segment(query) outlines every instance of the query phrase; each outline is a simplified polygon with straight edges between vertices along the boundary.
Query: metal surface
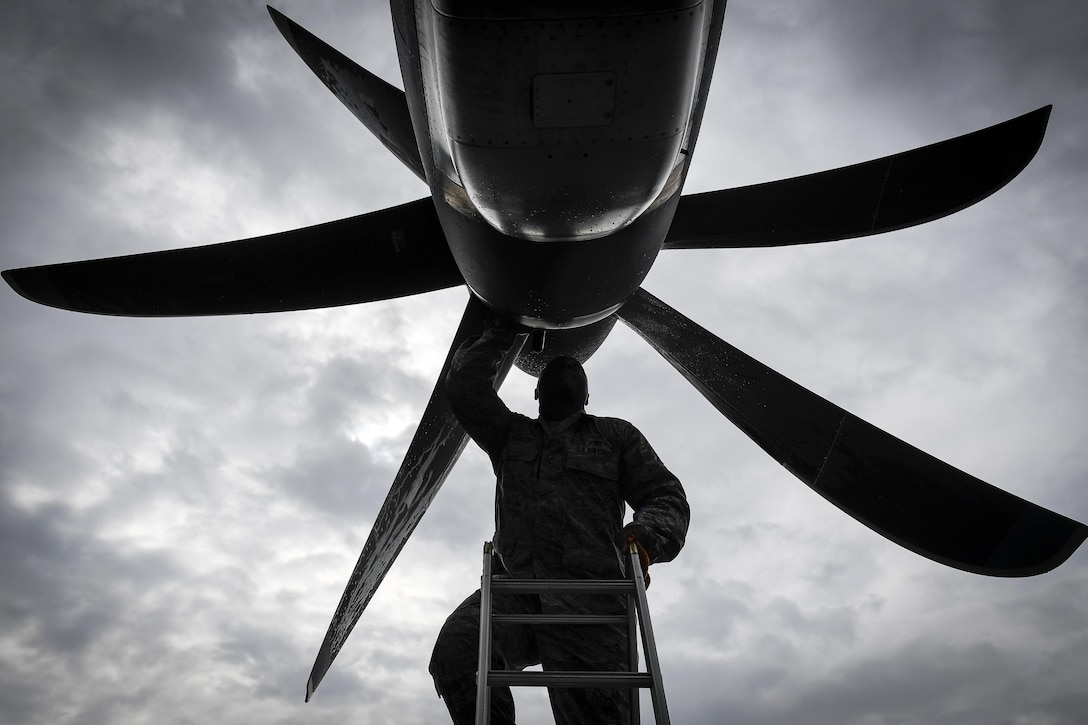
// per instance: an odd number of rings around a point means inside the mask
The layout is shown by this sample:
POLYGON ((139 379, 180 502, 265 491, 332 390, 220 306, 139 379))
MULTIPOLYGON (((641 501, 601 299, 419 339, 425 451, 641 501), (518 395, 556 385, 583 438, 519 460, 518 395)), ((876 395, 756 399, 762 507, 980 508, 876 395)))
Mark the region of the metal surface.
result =
POLYGON ((637 546, 631 542, 628 553, 629 557, 628 567, 631 574, 634 590, 635 608, 638 614, 643 647, 648 672, 652 675, 650 689, 657 725, 666 725, 670 722, 661 674, 656 644, 649 612, 647 596, 637 546))
POLYGON ((502 615, 496 614, 492 616, 492 623, 540 624, 575 625, 623 624, 627 622, 627 615, 558 615, 548 614, 502 615))
POLYGON ((493 586, 496 591, 502 591, 510 593, 550 593, 558 590, 583 593, 625 593, 631 590, 630 582, 626 580, 596 580, 576 579, 552 580, 530 579, 499 579, 494 582, 493 586))
POLYGON ((651 688, 654 683, 650 674, 642 673, 582 671, 547 672, 543 671, 508 671, 496 672, 492 671, 488 677, 489 686, 563 687, 574 687, 651 688))
POLYGON ((420 180, 427 180, 414 134, 405 93, 360 66, 270 6, 268 11, 280 32, 296 52, 326 86, 378 140, 410 169, 420 180))
POLYGON ((463 279, 445 241, 432 200, 427 198, 375 212, 286 232, 226 243, 4 271, 3 276, 23 297, 48 306, 94 314, 151 317, 250 314, 330 307, 395 298, 464 284, 463 279))
POLYGON ((476 725, 490 725, 490 699, 488 691, 490 684, 487 674, 490 669, 490 658, 492 649, 491 636, 492 604, 492 591, 493 577, 492 573, 493 551, 491 542, 485 542, 483 552, 483 564, 481 582, 481 596, 478 661, 477 673, 476 725))
POLYGON ((657 199, 677 163, 695 107, 697 82, 704 58, 702 42, 710 3, 699 0, 684 8, 630 8, 604 18, 589 4, 562 17, 514 18, 498 16, 450 17, 429 4, 417 6, 417 15, 424 15, 419 40, 435 70, 427 74, 434 81, 425 94, 428 116, 441 119, 439 143, 452 160, 459 182, 478 214, 503 235, 535 241, 590 240, 615 232, 633 221, 657 199))
POLYGON ((860 419, 783 376, 725 342, 642 289, 618 313, 623 321, 645 339, 725 416, 798 478, 844 511, 887 538, 919 554, 949 566, 990 576, 1029 576, 1046 572, 1062 563, 1088 536, 1088 527, 990 485, 939 460, 860 419))
POLYGON ((972 133, 913 150, 833 170, 761 184, 683 196, 665 241, 664 249, 694 248, 759 247, 822 242, 883 233, 927 222, 953 213, 988 197, 1014 178, 1034 158, 1043 138, 1052 107, 1046 106, 1008 121, 972 133))

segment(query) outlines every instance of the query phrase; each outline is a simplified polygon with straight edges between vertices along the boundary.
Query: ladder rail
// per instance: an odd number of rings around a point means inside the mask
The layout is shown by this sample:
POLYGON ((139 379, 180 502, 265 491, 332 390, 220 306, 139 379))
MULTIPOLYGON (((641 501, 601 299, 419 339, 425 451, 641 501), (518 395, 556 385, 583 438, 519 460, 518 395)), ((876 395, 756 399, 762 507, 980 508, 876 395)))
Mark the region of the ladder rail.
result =
POLYGON ((652 675, 651 699, 658 725, 669 725, 670 721, 660 669, 656 645, 649 610, 645 584, 641 574, 641 566, 636 545, 631 543, 629 549, 630 566, 635 590, 635 602, 638 615, 647 670, 652 675))
POLYGON ((476 725, 490 725, 490 697, 488 679, 492 649, 491 634, 491 618, 492 554, 493 548, 491 542, 486 542, 484 546, 483 559, 483 573, 481 581, 480 642, 478 655, 476 725))
MULTIPOLYGON (((634 597, 628 596, 626 601, 628 624, 627 630, 628 650, 628 671, 636 674, 639 670, 638 664, 639 660, 637 627, 635 625, 637 604, 634 597)), ((629 695, 629 715, 631 725, 640 725, 641 721, 640 708, 640 689, 631 687, 629 695)))

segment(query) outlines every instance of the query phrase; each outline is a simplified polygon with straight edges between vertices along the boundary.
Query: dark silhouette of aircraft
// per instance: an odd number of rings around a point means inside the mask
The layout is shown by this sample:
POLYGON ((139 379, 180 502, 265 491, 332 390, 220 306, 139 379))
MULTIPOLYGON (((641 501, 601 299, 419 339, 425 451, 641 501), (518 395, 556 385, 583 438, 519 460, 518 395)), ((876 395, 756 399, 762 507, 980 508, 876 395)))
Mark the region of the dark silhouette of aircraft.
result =
MULTIPOLYGON (((733 423, 816 492, 873 530, 920 555, 966 571, 995 576, 1030 576, 1064 562, 1088 535, 1088 528, 957 470, 841 409, 749 357, 639 287, 660 250, 772 246, 825 242, 897 230, 957 212, 996 191, 1024 169, 1042 142, 1050 106, 955 139, 860 164, 764 184, 691 195, 681 193, 700 131, 725 11, 725 0, 558 0, 506 3, 495 0, 391 0, 404 92, 387 84, 273 9, 271 17, 296 52, 360 121, 430 189, 430 196, 408 204, 321 225, 223 244, 5 271, 2 276, 20 294, 40 304, 90 313, 139 316, 217 315, 283 311, 356 304, 467 284, 471 297, 450 351, 497 314, 533 329, 532 340, 505 360, 534 375, 555 354, 592 355, 620 319, 644 338, 733 423)), ((466 437, 448 408, 442 388, 449 357, 334 616, 306 687, 308 700, 466 444, 466 437)))

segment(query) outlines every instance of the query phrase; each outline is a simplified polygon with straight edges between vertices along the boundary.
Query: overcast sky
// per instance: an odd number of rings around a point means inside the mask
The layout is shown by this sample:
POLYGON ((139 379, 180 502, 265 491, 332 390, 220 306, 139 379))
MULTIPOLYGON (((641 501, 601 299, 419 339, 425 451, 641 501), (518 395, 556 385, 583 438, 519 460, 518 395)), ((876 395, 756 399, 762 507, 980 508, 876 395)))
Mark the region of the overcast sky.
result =
MULTIPOLYGON (((491 536, 493 480, 484 455, 470 446, 309 705, 303 688, 323 633, 429 394, 467 297, 463 288, 364 307, 234 318, 136 320, 77 315, 32 305, 4 286, 0 300, 0 723, 437 723, 447 717, 425 671, 434 639, 446 614, 478 584, 481 543, 491 536)), ((747 184, 842 166, 956 136, 1053 103, 1049 133, 1036 160, 999 194, 957 215, 905 232, 806 248, 662 253, 645 288, 750 354, 873 423, 998 486, 1084 522, 1088 520, 1088 257, 1085 185, 1088 175, 1088 6, 1074 0, 732 0, 687 193, 747 184)), ((637 337, 621 324, 589 365, 591 412, 626 417, 640 427, 687 488, 694 512, 688 546, 674 563, 656 567, 650 595, 671 712, 676 723, 1074 725, 1088 710, 1088 554, 1083 549, 1053 573, 1024 580, 990 579, 951 570, 898 548, 825 503, 733 428, 637 337)), ((328 93, 281 38, 260 2, 13 0, 0 8, 0 268, 9 268, 226 241, 337 219, 420 198, 427 190, 328 93)), ((383 3, 283 0, 276 7, 384 78, 400 85, 391 26, 383 3)), ((531 379, 514 372, 503 393, 511 407, 532 414, 531 379)), ((521 722, 550 722, 543 693, 518 690, 521 722)))

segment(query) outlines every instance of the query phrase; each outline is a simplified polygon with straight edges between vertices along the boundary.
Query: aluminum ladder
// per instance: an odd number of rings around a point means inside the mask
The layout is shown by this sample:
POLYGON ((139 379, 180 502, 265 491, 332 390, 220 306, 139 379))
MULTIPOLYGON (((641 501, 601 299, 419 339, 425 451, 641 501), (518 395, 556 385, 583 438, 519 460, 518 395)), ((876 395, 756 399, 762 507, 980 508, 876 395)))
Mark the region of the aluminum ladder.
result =
POLYGON ((490 541, 484 544, 481 592, 480 638, 477 685, 476 725, 490 725, 490 687, 503 686, 631 688, 630 716, 632 725, 640 724, 639 689, 650 689, 656 725, 670 725, 637 546, 629 544, 628 578, 616 580, 549 580, 494 578, 492 574, 493 547, 490 541), (566 626, 570 625, 627 624, 629 662, 628 671, 524 671, 491 669, 492 623, 506 623, 566 626), (530 594, 582 592, 587 593, 622 593, 627 595, 627 615, 549 614, 525 614, 505 615, 492 613, 492 596, 494 592, 530 594), (637 642, 640 633, 646 662, 646 672, 639 672, 637 642))

